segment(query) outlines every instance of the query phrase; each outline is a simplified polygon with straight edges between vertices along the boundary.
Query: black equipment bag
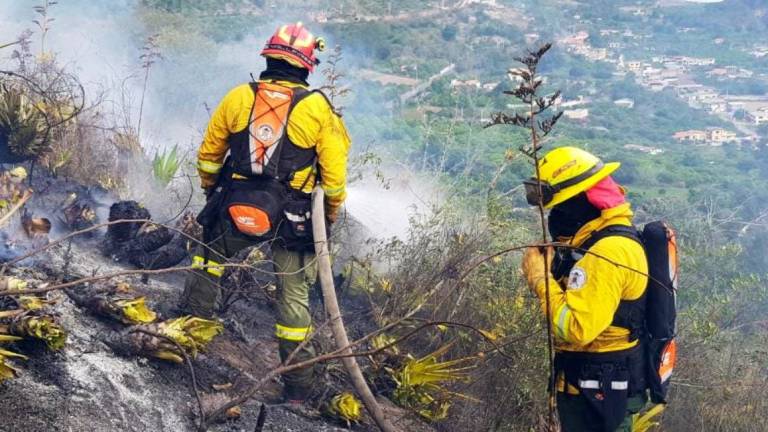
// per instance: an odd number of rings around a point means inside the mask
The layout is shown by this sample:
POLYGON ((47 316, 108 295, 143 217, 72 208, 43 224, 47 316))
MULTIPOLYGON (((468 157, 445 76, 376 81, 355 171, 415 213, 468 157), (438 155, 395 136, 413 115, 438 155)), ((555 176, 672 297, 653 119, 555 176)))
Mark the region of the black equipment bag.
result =
POLYGON ((679 277, 678 253, 675 233, 666 223, 659 221, 647 223, 643 230, 642 237, 648 261, 649 278, 646 296, 647 296, 645 329, 646 376, 652 402, 657 403, 666 403, 670 380, 676 360, 676 343, 674 338, 676 330, 676 293, 679 277))
POLYGON ((255 240, 264 240, 274 237, 284 217, 283 213, 287 192, 286 186, 278 181, 265 177, 257 177, 249 180, 233 180, 230 191, 223 204, 223 217, 228 217, 236 231, 243 236, 255 240))

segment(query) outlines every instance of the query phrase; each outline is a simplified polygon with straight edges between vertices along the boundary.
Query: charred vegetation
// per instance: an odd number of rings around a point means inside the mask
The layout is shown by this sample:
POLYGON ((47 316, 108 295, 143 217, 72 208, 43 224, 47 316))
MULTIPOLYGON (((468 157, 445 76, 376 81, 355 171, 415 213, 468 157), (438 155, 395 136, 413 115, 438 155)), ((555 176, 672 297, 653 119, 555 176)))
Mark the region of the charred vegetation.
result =
POLYGON ((172 231, 164 226, 153 224, 148 210, 135 201, 122 201, 111 205, 109 213, 109 221, 114 222, 123 220, 136 222, 115 223, 108 227, 103 246, 103 253, 118 262, 126 262, 143 269, 160 269, 172 267, 189 257, 186 246, 188 241, 183 232, 172 231))

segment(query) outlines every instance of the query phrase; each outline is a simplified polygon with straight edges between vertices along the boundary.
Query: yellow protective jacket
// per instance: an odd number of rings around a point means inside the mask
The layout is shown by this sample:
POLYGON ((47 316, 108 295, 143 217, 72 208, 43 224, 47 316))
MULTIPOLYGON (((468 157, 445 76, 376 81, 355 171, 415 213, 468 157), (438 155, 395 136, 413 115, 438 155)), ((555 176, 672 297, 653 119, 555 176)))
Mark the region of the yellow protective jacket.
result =
MULTIPOLYGON (((324 96, 318 93, 313 93, 299 102, 294 108, 288 119, 287 133, 290 140, 299 147, 307 149, 314 148, 316 153, 321 177, 321 185, 326 195, 326 210, 330 216, 336 213, 346 197, 346 174, 348 154, 351 141, 342 119, 335 112, 324 96)), ((228 139, 230 135, 242 131, 248 127, 249 117, 254 101, 254 94, 249 84, 243 84, 231 90, 223 99, 212 115, 198 153, 198 171, 200 175, 202 187, 206 188, 214 185, 218 174, 222 169, 224 160, 229 149, 228 139)), ((291 187, 299 191, 304 184, 304 192, 311 192, 315 181, 315 174, 312 166, 296 172, 290 183, 291 187)), ((283 86, 293 88, 305 86, 285 81, 269 81, 283 86)))
MULTIPOLYGON (((611 236, 599 240, 582 259, 576 262, 563 290, 554 278, 549 277, 550 289, 549 295, 552 325, 557 351, 592 352, 606 352, 624 350, 635 346, 639 341, 628 342, 629 330, 611 325, 620 300, 636 300, 646 291, 648 267, 644 248, 636 241, 625 237, 611 236), (615 265, 614 263, 629 267, 629 269, 615 265)), ((633 214, 629 204, 625 203, 616 207, 603 210, 601 216, 582 227, 570 242, 577 247, 588 239, 592 233, 611 225, 623 225, 630 226, 633 214)), ((546 310, 545 281, 543 277, 534 287, 541 302, 542 310, 546 310)))

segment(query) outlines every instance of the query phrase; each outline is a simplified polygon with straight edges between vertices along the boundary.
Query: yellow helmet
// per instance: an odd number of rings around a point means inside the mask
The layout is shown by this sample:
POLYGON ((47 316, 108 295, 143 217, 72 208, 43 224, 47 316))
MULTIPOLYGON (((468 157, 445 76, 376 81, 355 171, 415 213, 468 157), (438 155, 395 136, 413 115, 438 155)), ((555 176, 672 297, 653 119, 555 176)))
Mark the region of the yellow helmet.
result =
POLYGON ((545 208, 549 209, 589 189, 608 176, 621 166, 619 162, 604 163, 597 157, 590 153, 574 147, 560 147, 549 152, 540 160, 538 165, 541 182, 537 182, 535 177, 525 181, 526 199, 530 205, 537 205, 542 202, 545 208))

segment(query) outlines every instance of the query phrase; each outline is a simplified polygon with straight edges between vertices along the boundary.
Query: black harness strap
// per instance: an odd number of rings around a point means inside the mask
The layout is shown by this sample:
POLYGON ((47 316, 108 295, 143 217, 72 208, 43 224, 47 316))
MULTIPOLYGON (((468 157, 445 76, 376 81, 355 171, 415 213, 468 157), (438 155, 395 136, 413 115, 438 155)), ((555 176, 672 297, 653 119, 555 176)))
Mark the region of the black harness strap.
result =
MULTIPOLYGON (((558 280, 568 275, 576 262, 583 258, 598 241, 608 237, 617 236, 631 239, 643 246, 643 242, 639 232, 634 226, 612 225, 595 232, 576 249, 568 248, 561 248, 556 255, 553 265, 553 276, 558 280)), ((638 340, 644 331, 646 292, 636 300, 621 300, 610 325, 628 329, 630 332, 629 341, 638 340)))
MULTIPOLYGON (((283 182, 289 182, 298 170, 304 169, 308 165, 305 163, 294 164, 286 169, 281 164, 281 155, 286 146, 292 146, 297 147, 290 139, 288 135, 288 125, 292 113, 296 106, 302 101, 311 95, 314 92, 298 87, 293 89, 294 93, 292 102, 286 117, 286 123, 281 142, 275 152, 274 177, 283 182)), ((313 149, 312 157, 309 161, 309 165, 314 163, 316 151, 313 149)))

